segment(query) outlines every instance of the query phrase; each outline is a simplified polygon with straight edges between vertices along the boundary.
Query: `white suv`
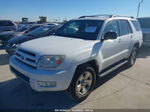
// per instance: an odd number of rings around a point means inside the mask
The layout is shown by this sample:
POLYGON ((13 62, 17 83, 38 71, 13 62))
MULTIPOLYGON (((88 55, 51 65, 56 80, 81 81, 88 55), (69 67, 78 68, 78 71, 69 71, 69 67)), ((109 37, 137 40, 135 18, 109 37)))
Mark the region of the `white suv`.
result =
POLYGON ((58 30, 54 36, 50 36, 43 38, 32 40, 24 43, 19 46, 14 56, 11 57, 10 62, 10 68, 13 73, 18 77, 26 81, 34 90, 39 91, 58 91, 67 90, 74 99, 78 101, 83 101, 91 93, 94 88, 97 78, 104 76, 110 72, 124 64, 128 66, 132 66, 135 62, 138 51, 142 44, 142 33, 138 21, 132 17, 127 17, 111 15, 96 15, 92 16, 82 16, 77 19, 71 20, 66 23, 58 30))

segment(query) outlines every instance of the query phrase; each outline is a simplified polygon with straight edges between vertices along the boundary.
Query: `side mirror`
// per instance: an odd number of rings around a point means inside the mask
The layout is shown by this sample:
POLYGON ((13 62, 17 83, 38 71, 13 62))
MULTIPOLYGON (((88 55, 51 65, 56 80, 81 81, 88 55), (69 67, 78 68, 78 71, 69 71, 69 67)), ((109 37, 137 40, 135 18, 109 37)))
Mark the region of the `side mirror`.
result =
POLYGON ((115 39, 117 38, 118 34, 115 32, 110 31, 108 32, 104 35, 104 40, 115 39))

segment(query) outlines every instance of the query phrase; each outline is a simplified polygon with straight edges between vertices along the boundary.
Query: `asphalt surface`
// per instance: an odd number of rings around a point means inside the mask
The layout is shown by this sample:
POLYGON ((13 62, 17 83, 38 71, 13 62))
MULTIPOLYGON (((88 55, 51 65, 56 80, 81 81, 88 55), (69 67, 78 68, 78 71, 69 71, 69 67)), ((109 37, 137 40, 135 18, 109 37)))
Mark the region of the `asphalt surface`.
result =
POLYGON ((136 63, 132 68, 128 68, 128 69, 123 66, 111 73, 107 75, 107 76, 100 79, 98 81, 96 88, 92 93, 86 100, 81 103, 77 103, 70 99, 66 93, 67 92, 45 92, 39 93, 34 91, 26 84, 19 79, 14 76, 9 70, 9 58, 10 56, 6 53, 4 51, 2 47, 1 46, 0 55, 0 109, 150 109, 150 46, 143 46, 140 50, 136 63))

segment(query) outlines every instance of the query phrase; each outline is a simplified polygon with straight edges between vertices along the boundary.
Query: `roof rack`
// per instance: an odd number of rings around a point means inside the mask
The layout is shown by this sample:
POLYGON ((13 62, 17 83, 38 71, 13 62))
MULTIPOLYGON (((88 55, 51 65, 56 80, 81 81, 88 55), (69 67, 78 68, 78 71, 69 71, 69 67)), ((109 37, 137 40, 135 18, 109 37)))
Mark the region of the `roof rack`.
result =
POLYGON ((84 16, 78 17, 80 18, 93 17, 104 17, 108 18, 119 17, 124 17, 133 18, 135 18, 131 16, 127 16, 117 15, 112 15, 106 14, 102 14, 100 15, 94 15, 84 16))
POLYGON ((83 16, 79 17, 79 18, 92 17, 104 17, 111 18, 112 16, 113 15, 106 14, 102 14, 100 15, 95 15, 83 16))
POLYGON ((128 16, 116 15, 112 15, 112 17, 123 17, 134 18, 133 16, 128 16))

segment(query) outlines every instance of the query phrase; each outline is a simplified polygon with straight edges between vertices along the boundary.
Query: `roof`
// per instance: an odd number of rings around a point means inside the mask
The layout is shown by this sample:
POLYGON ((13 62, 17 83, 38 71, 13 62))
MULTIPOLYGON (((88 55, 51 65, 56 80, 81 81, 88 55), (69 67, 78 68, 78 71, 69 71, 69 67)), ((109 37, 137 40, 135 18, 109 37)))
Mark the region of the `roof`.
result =
POLYGON ((130 16, 114 15, 106 14, 102 14, 100 15, 96 15, 82 16, 77 19, 84 20, 88 20, 86 19, 93 20, 97 20, 97 19, 101 20, 105 20, 111 18, 118 18, 116 17, 121 18, 129 18, 134 19, 134 17, 130 16))

